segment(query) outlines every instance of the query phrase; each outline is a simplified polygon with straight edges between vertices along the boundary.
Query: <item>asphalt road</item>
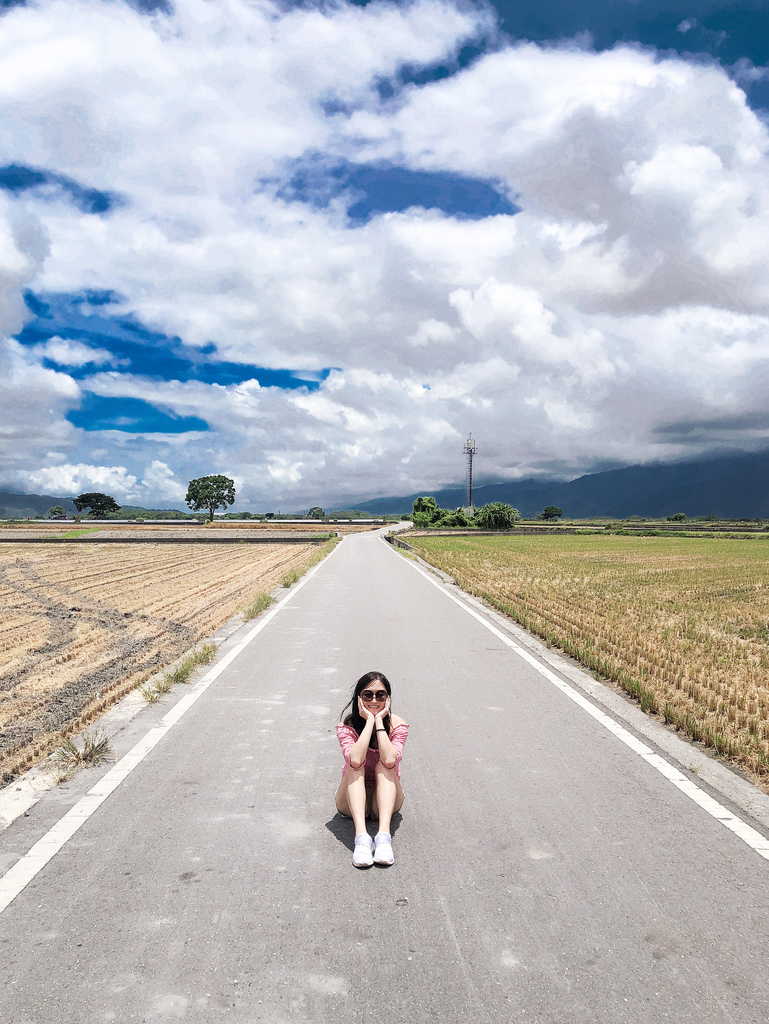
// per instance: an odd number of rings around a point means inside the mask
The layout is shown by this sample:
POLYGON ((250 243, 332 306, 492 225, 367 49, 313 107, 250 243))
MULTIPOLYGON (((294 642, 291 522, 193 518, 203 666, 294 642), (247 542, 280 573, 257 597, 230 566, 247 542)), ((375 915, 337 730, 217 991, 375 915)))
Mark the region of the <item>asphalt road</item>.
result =
MULTIPOLYGON (((0 915, 0 1019, 6 1024, 87 1024, 140 1021, 423 1024, 524 1020, 554 1023, 765 1022, 769 1016, 769 863, 686 796, 373 534, 349 536, 0 915), (351 865, 352 827, 333 808, 342 760, 333 730, 354 679, 369 669, 383 670, 393 683, 393 708, 412 725, 402 767, 406 800, 394 834, 396 865, 357 872, 351 865)), ((0 871, 5 872, 91 787, 100 773, 96 768, 50 793, 0 835, 0 871)), ((121 755, 167 715, 174 701, 143 711, 114 741, 121 755)), ((232 649, 250 628, 244 626, 221 650, 232 649)))

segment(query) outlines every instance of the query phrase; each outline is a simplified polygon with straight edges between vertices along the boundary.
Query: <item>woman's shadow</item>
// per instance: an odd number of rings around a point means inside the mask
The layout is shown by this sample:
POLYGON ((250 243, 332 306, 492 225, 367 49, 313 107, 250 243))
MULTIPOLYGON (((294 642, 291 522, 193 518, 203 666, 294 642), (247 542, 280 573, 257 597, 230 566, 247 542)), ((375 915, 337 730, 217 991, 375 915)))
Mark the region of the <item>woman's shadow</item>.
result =
MULTIPOLYGON (((354 829, 352 821, 338 812, 324 825, 334 837, 352 852, 354 848, 354 829)), ((402 816, 400 812, 396 812, 392 817, 391 828, 391 834, 394 836, 402 821, 402 816)), ((373 835, 376 831, 375 821, 371 820, 367 822, 368 832, 373 835)))

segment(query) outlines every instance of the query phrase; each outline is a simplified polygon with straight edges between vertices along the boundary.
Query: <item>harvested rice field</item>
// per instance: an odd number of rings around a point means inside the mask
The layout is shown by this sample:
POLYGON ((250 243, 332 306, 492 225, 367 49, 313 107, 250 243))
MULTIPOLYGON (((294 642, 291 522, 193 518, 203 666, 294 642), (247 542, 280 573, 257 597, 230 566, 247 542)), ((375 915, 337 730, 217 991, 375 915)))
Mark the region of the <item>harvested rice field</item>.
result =
POLYGON ((281 544, 82 544, 5 544, 0 547, 0 785, 44 754, 56 733, 80 727, 228 620, 260 592, 268 591, 318 558, 318 544, 281 544))
POLYGON ((740 766, 769 792, 769 538, 745 540, 587 536, 436 537, 417 535, 406 538, 422 558, 453 576, 457 583, 638 699, 643 709, 740 766))

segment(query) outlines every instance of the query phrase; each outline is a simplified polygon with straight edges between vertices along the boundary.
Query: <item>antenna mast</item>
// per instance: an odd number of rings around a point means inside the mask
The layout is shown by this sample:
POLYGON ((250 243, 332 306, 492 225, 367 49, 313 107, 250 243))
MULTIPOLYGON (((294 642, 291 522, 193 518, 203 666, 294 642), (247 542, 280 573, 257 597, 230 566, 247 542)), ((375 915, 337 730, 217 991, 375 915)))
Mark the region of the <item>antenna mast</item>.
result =
POLYGON ((472 507, 472 470, 473 458, 477 450, 476 444, 471 433, 467 440, 466 440, 463 451, 466 456, 467 462, 466 491, 467 507, 472 507))

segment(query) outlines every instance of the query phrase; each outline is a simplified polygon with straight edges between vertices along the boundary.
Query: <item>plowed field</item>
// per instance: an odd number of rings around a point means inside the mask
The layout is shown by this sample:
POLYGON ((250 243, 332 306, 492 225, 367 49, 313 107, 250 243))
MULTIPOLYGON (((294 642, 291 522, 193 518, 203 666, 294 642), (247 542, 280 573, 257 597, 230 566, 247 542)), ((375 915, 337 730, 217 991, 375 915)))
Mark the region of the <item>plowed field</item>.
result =
POLYGON ((291 569, 300 568, 319 549, 313 544, 205 545, 197 544, 27 545, 2 545, 0 551, 0 780, 9 781, 10 775, 42 753, 54 733, 78 720, 87 720, 224 623, 259 592, 273 589, 291 569))

